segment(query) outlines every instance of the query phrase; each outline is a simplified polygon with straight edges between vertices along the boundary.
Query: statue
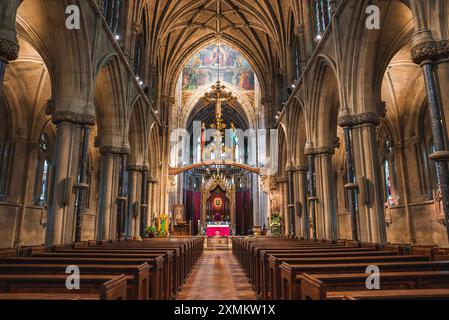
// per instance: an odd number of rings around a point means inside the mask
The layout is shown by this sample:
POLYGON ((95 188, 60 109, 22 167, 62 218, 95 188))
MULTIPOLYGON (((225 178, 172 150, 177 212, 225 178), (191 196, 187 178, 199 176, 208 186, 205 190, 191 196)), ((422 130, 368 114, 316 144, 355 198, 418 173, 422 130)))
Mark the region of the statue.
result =
POLYGON ((158 230, 158 235, 161 236, 168 236, 169 224, 169 219, 168 215, 164 214, 159 217, 158 230))
POLYGON ((389 203, 388 201, 384 203, 384 209, 385 221, 387 224, 391 224, 392 223, 391 216, 391 208, 389 203))
POLYGON ((237 131, 233 122, 231 122, 230 127, 230 137, 232 145, 232 161, 237 161, 236 158, 236 148, 238 143, 237 132, 237 131))
POLYGON ((202 123, 201 126, 201 131, 200 146, 201 150, 200 155, 201 159, 200 160, 202 163, 203 159, 203 154, 205 146, 205 134, 206 128, 205 123, 202 123))
POLYGON ((438 222, 444 224, 445 222, 444 208, 443 206, 441 190, 437 190, 439 191, 433 191, 434 204, 435 210, 436 218, 438 222))

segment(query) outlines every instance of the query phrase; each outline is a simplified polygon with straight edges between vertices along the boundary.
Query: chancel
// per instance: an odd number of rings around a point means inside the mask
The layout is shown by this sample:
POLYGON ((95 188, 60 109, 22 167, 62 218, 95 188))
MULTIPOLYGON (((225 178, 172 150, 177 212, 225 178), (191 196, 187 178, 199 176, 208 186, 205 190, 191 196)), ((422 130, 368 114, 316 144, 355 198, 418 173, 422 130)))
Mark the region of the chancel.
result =
MULTIPOLYGON (((124 300, 309 300, 449 299, 449 130, 449 1, 435 0, 96 0, 0 0, 0 300, 124 300), (80 276, 79 290, 70 290, 66 285, 68 266, 77 266, 80 276), (366 285, 373 265, 382 277, 377 291, 366 285)), ((181 304, 176 312, 206 316, 208 309, 192 308, 181 304)))

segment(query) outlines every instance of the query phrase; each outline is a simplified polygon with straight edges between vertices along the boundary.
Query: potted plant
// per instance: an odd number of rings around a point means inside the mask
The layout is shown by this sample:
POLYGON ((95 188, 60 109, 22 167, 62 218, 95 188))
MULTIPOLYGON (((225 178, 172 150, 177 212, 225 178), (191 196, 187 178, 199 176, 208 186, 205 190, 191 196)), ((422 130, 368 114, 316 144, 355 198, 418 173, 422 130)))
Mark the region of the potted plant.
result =
POLYGON ((156 234, 157 231, 155 226, 147 226, 145 230, 146 230, 146 235, 147 233, 148 238, 154 238, 156 234))
POLYGON ((282 219, 280 215, 278 214, 273 214, 271 217, 270 226, 270 230, 272 235, 275 236, 279 236, 281 235, 282 219))

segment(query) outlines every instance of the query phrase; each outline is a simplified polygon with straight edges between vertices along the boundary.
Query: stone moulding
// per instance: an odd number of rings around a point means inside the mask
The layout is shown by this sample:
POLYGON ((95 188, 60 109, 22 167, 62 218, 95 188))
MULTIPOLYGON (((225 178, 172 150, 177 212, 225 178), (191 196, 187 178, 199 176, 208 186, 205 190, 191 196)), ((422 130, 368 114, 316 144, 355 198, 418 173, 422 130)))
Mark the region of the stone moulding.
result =
POLYGON ((128 147, 122 147, 106 146, 102 146, 100 149, 100 153, 103 154, 109 153, 113 154, 122 155, 129 155, 130 153, 130 148, 128 147))
POLYGON ((412 61, 416 64, 420 65, 426 61, 437 62, 441 60, 449 58, 449 39, 444 39, 446 40, 424 42, 417 45, 412 48, 411 53, 412 61))
POLYGON ((17 59, 19 54, 19 46, 17 42, 12 41, 8 39, 0 39, 0 59, 3 59, 7 61, 13 61, 17 59))
POLYGON ((313 156, 322 155, 332 155, 335 153, 335 149, 331 147, 325 146, 321 146, 323 147, 310 148, 306 148, 305 151, 305 155, 315 155, 313 156))
POLYGON ((69 111, 56 111, 52 113, 52 119, 53 123, 57 125, 58 124, 62 122, 68 122, 76 124, 87 125, 95 125, 96 121, 96 119, 95 115, 81 114, 69 111))
POLYGON ((376 126, 380 125, 380 119, 378 114, 374 112, 365 112, 367 113, 363 113, 355 115, 345 115, 338 118, 338 125, 341 127, 352 127, 360 125, 368 124, 372 124, 376 126))

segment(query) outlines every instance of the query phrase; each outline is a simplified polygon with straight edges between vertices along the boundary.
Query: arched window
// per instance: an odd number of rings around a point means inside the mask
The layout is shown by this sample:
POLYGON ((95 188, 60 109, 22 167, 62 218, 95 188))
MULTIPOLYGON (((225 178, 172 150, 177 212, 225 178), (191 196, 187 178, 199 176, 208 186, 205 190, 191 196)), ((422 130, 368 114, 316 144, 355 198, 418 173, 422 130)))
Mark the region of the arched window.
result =
POLYGON ((316 28, 316 34, 317 36, 321 36, 324 32, 329 24, 331 20, 331 11, 330 0, 314 0, 314 16, 316 28))
POLYGON ((120 28, 121 12, 122 0, 103 0, 103 14, 107 22, 107 23, 113 34, 117 34, 120 28))
POLYGON ((384 200, 391 205, 398 205, 398 198, 396 190, 395 167, 395 163, 394 159, 393 148, 391 140, 388 135, 384 135, 382 142, 382 148, 380 151, 382 162, 382 170, 384 190, 384 200))
POLYGON ((40 138, 39 143, 39 152, 37 161, 36 165, 36 169, 34 189, 34 202, 39 206, 43 206, 48 203, 48 194, 50 175, 51 162, 49 149, 49 139, 47 134, 43 133, 40 138))

